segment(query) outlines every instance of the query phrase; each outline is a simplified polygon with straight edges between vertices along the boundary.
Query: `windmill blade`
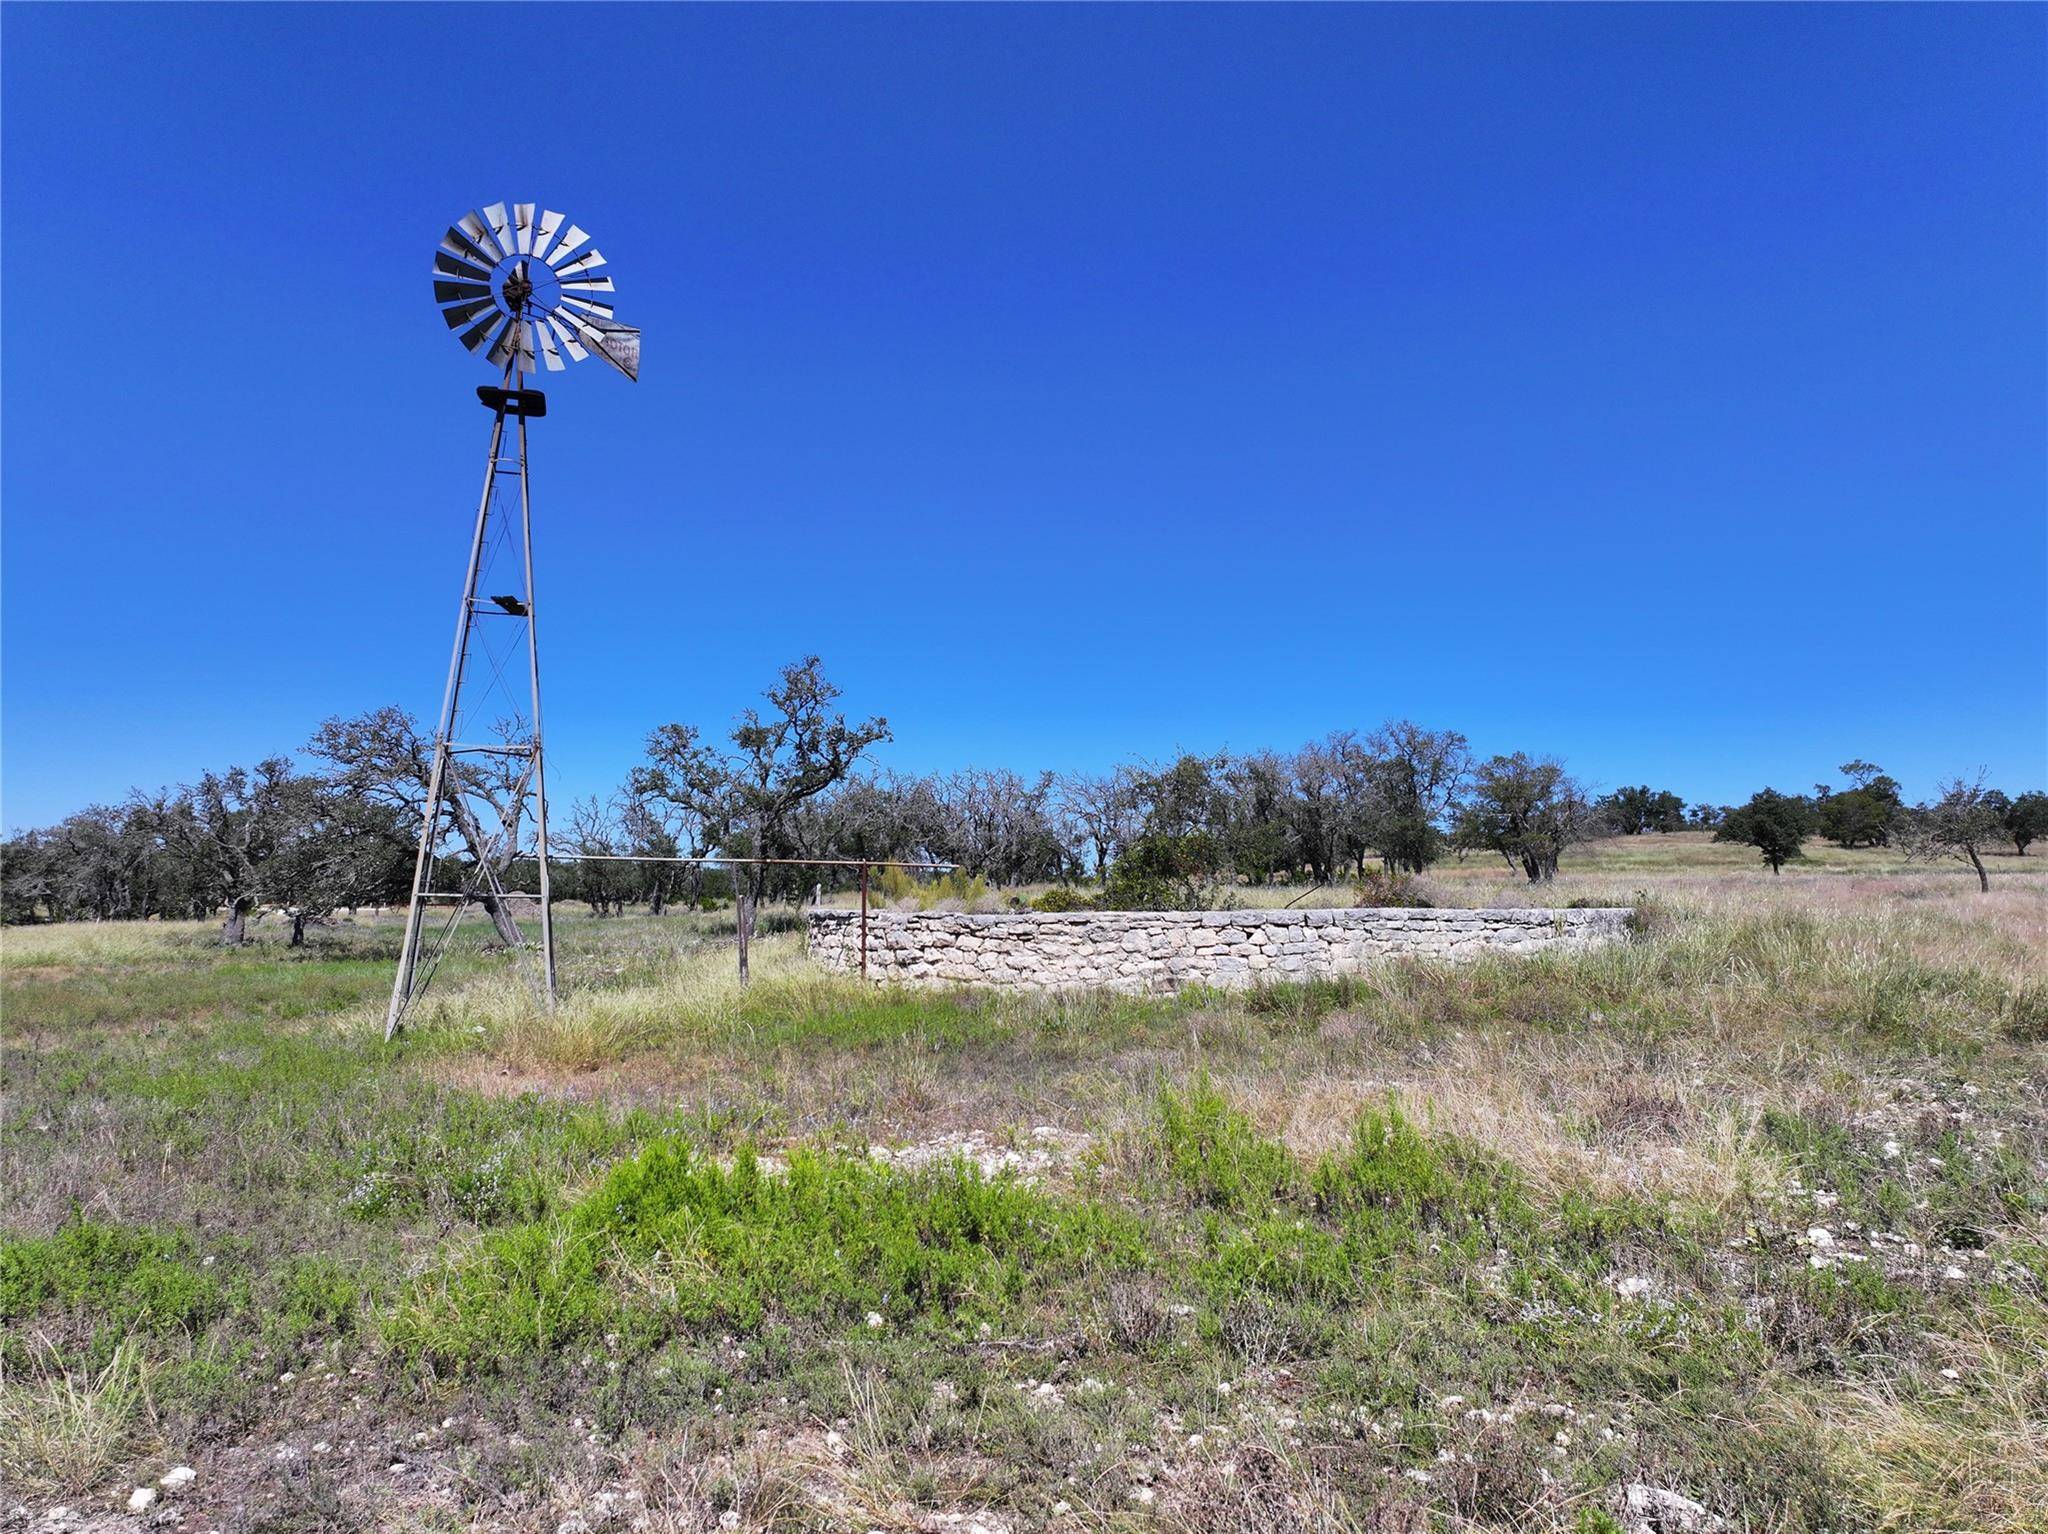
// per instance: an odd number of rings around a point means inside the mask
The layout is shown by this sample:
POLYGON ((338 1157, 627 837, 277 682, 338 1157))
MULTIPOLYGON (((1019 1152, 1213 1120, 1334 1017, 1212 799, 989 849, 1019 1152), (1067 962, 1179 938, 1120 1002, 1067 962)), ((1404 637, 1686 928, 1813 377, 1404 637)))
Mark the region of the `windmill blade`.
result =
POLYGON ((515 317, 493 347, 490 359, 502 366, 516 357, 521 367, 528 371, 536 370, 537 362, 532 344, 530 322, 515 317))
POLYGON ((459 227, 451 226, 444 236, 439 247, 441 251, 461 259, 472 262, 486 269, 496 266, 496 258, 459 227))
POLYGON ((566 366, 556 346, 554 338, 549 327, 543 324, 529 327, 535 340, 539 343, 541 358, 547 370, 553 372, 564 371, 566 366))
POLYGON ((555 248, 553 254, 546 258, 550 265, 559 268, 561 262, 573 251, 589 240, 590 236, 578 226, 572 224, 555 248))
POLYGON ((551 210, 543 210, 539 216, 532 251, 533 256, 545 259, 548 246, 562 225, 564 215, 551 210))
POLYGON ((488 297, 454 305, 442 311, 450 329, 459 329, 479 315, 487 312, 496 313, 496 303, 488 297))
POLYGON ((565 280, 573 276, 593 273, 607 264, 603 254, 594 248, 555 268, 557 275, 565 280))
POLYGON ((564 309, 571 312, 572 317, 587 316, 606 321, 615 320, 615 310, 611 305, 582 299, 568 295, 563 295, 561 302, 564 309))
POLYGON ((468 261, 446 254, 437 254, 434 261, 434 271, 441 275, 463 278, 474 281, 488 283, 490 276, 488 268, 475 265, 468 261))
POLYGON ((502 367, 510 362, 519 349, 519 333, 522 324, 515 316, 507 319, 504 329, 498 334, 487 355, 490 361, 502 367))
POLYGON ((435 281, 434 288, 436 302, 447 303, 463 300, 492 297, 492 291, 489 283, 474 283, 443 281, 435 281))
POLYGON ((476 353, 485 346, 493 331, 505 323, 505 317, 500 314, 493 305, 488 313, 484 315, 474 327, 460 338, 464 346, 472 353, 476 353))
POLYGON ((610 293, 615 291, 615 284, 609 276, 604 277, 586 278, 562 282, 561 287, 565 293, 587 294, 600 293, 610 293))
POLYGON ((512 240, 505 203, 492 204, 483 210, 483 216, 500 250, 507 256, 515 254, 515 246, 512 240))
POLYGON ((576 338, 576 333, 571 326, 551 313, 546 318, 547 324, 571 359, 578 362, 586 360, 589 354, 576 338))
POLYGON ((513 221, 517 251, 523 255, 532 253, 533 216, 535 204, 514 204, 513 221))
POLYGON ((636 328, 623 326, 607 332, 598 352, 631 381, 636 382, 640 365, 641 332, 636 328))
POLYGON ((497 243, 488 224, 479 214, 472 210, 457 221, 459 230, 489 258, 491 265, 503 259, 506 253, 497 243))

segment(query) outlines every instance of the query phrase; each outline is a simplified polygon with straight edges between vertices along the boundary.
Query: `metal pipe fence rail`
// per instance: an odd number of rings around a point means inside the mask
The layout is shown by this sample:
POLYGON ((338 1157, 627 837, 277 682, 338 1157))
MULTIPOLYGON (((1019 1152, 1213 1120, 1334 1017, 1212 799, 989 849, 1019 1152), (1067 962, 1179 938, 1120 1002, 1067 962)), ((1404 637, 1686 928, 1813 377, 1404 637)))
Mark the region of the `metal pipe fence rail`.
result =
MULTIPOLYGON (((696 865, 716 868, 770 866, 858 868, 860 904, 860 973, 864 979, 868 971, 868 940, 871 870, 885 868, 938 872, 958 871, 958 863, 877 859, 819 858, 758 858, 558 852, 550 848, 546 860, 551 863, 594 861, 696 865)), ((456 900, 467 904, 477 896, 459 891, 419 891, 423 900, 456 900)), ((544 898, 539 892, 498 892, 496 898, 533 900, 544 898)), ((508 865, 528 859, 540 861, 536 853, 519 853, 506 860, 508 865)))

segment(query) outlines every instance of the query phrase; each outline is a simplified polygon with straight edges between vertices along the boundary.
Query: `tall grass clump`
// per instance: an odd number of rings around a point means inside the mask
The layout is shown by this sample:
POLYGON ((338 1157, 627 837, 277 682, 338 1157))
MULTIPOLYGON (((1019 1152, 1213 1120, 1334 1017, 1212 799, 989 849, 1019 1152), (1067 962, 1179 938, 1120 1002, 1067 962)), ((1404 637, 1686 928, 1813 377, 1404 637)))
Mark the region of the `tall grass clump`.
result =
POLYGON ((2013 985, 2009 991, 2002 1021, 2004 1034, 2011 1041, 2024 1044, 2048 1044, 2048 981, 2022 981, 2013 985))
POLYGON ((37 1368, 29 1370, 0 1361, 0 1484, 19 1492, 70 1494, 89 1488, 141 1446, 139 1440, 154 1418, 147 1373, 137 1343, 121 1342, 98 1370, 73 1371, 64 1366, 52 1345, 44 1342, 37 1368))

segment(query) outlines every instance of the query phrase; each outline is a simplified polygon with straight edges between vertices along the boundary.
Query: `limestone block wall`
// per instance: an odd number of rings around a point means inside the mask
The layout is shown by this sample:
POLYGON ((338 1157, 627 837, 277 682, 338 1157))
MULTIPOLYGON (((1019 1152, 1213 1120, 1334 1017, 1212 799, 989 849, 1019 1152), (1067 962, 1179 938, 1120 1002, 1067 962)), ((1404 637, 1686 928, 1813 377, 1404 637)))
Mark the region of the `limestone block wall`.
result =
MULTIPOLYGON (((1377 959, 1403 955, 1456 960, 1487 952, 1532 954, 1620 940, 1631 912, 1626 908, 1560 910, 1360 908, 1205 912, 962 913, 871 911, 868 916, 867 973, 881 984, 988 985, 1047 990, 1099 987, 1136 992, 1169 992, 1191 983, 1229 988, 1353 973, 1377 959)), ((808 913, 807 947, 812 957, 830 970, 860 971, 860 912, 819 908, 808 913)))

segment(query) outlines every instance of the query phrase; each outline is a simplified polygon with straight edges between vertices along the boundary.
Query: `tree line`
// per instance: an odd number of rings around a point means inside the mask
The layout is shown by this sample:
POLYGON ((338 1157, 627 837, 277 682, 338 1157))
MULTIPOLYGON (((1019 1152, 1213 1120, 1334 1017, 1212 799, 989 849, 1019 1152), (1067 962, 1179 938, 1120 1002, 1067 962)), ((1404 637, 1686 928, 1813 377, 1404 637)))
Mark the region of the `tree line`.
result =
POLYGON ((1952 859, 1969 864, 1985 892, 1990 886, 1984 856, 2008 843, 2023 857, 2032 843, 2048 836, 2048 794, 2037 790, 2011 795, 1985 784, 1983 773, 1942 780, 1932 801, 1906 805, 1899 784, 1875 764, 1858 758, 1840 766, 1847 788, 1818 783, 1810 794, 1785 794, 1766 786, 1742 806, 1721 808, 1714 820, 1715 840, 1754 846, 1775 875, 1786 862, 1804 857, 1804 845, 1816 836, 1842 848, 1897 846, 1907 857, 1924 861, 1952 859))
MULTIPOLYGON (((555 808, 553 893, 602 913, 732 901, 744 934, 761 902, 849 884, 854 873, 772 860, 832 859, 950 864, 989 884, 1088 887, 1090 903, 1136 908, 1202 903, 1223 883, 1300 882, 1328 886, 1373 875, 1417 875, 1446 856, 1493 855, 1533 882, 1553 878, 1571 847, 1595 837, 1702 829, 1756 848, 1775 871, 1815 835, 1848 847, 1899 843, 1915 855, 1960 857, 1984 875, 1981 853, 2000 839, 2025 847, 2048 832, 2048 797, 1953 781, 1929 805, 1906 806, 1897 783, 1867 761, 1843 765, 1847 786, 1788 796, 1766 788, 1742 806, 1710 806, 1640 784, 1597 796, 1556 758, 1518 752, 1478 758, 1462 733, 1396 720, 1368 730, 1338 730, 1291 751, 1192 753, 1069 775, 979 768, 924 775, 872 769, 868 753, 892 737, 885 718, 848 719, 816 656, 795 663, 719 738, 683 722, 660 725, 618 789, 555 808)), ((392 707, 322 722, 299 754, 204 774, 197 782, 89 807, 53 826, 17 832, 0 845, 0 918, 8 922, 207 916, 225 911, 224 940, 241 942, 250 915, 263 906, 286 912, 299 942, 306 922, 338 910, 394 904, 407 898, 432 765, 432 739, 409 714, 392 707)), ((515 757, 456 760, 462 794, 447 802, 436 879, 516 889, 515 866, 531 862, 530 802, 515 757)), ((478 901, 513 942, 512 912, 487 894, 478 901)))

